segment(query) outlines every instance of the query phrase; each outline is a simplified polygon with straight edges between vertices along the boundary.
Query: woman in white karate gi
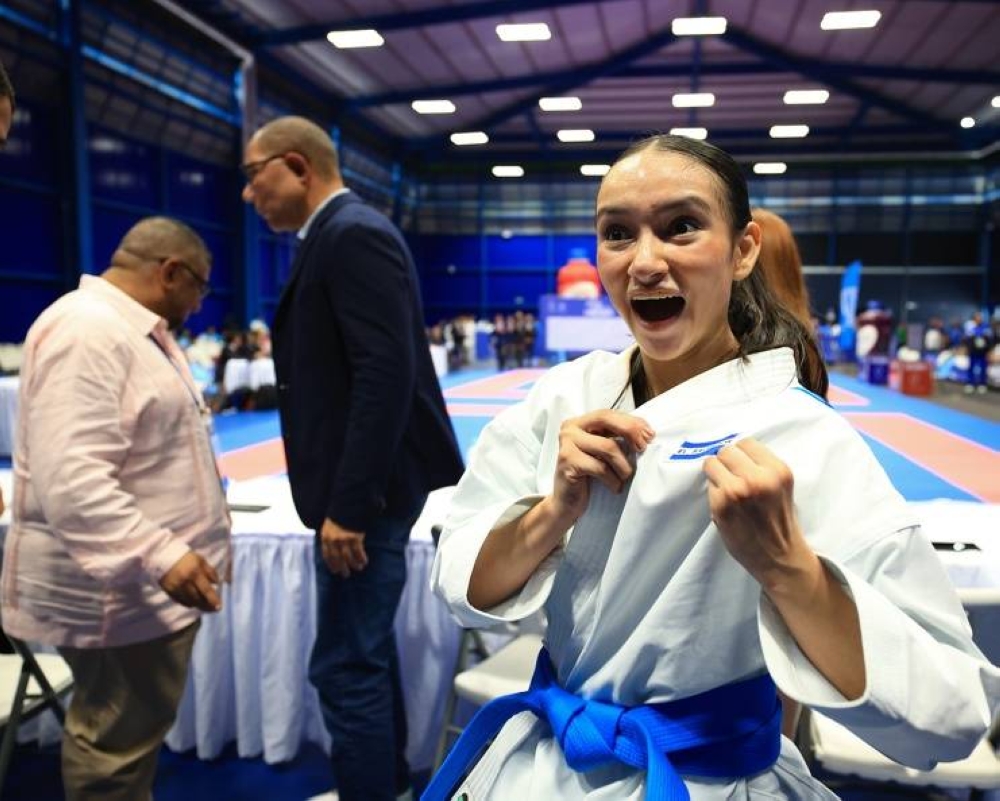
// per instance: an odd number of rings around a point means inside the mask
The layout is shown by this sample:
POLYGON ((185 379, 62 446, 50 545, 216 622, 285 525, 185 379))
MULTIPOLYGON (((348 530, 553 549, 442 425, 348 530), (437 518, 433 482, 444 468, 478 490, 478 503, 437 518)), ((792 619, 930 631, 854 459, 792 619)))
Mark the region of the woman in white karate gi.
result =
POLYGON ((487 706, 456 747, 423 798, 510 801, 553 799, 823 799, 836 797, 812 777, 793 744, 780 736, 775 686, 795 701, 821 710, 894 759, 921 769, 968 754, 988 727, 1000 679, 972 643, 966 617, 932 548, 862 439, 821 398, 827 379, 811 337, 752 272, 761 242, 740 169, 727 154, 703 142, 660 135, 629 148, 604 178, 597 199, 598 270, 608 295, 636 338, 636 346, 620 354, 597 352, 548 371, 522 403, 498 416, 484 431, 453 499, 431 582, 465 626, 482 626, 523 618, 544 606, 549 625, 530 694, 487 706))

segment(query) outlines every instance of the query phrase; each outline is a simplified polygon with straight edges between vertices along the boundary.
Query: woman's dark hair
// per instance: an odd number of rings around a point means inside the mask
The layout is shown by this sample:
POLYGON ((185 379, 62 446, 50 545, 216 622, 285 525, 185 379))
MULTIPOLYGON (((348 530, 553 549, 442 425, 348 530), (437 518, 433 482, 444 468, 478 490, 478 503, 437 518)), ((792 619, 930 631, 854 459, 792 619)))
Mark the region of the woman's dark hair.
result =
MULTIPOLYGON (((828 375, 814 337, 804 324, 783 306, 766 284, 763 273, 754 269, 747 278, 734 282, 728 310, 729 324, 739 344, 738 354, 742 359, 754 353, 781 347, 790 347, 794 352, 800 383, 815 394, 825 397, 828 389, 828 375)), ((747 185, 741 168, 728 153, 706 142, 676 135, 658 134, 643 139, 633 144, 619 156, 615 164, 646 149, 680 154, 702 165, 717 178, 721 191, 721 199, 734 236, 741 234, 752 218, 747 185)), ((634 368, 632 372, 633 391, 640 388, 635 386, 636 372, 634 368)))

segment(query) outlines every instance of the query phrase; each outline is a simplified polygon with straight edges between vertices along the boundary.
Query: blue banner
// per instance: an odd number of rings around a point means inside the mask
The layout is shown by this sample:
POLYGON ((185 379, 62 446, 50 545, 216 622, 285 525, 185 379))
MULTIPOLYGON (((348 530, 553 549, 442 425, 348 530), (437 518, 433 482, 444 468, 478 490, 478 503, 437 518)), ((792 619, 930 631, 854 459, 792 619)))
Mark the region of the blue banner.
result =
POLYGON ((861 278, 862 264, 858 259, 848 265, 842 276, 840 292, 840 346, 843 357, 853 361, 855 352, 856 340, 856 320, 861 278))

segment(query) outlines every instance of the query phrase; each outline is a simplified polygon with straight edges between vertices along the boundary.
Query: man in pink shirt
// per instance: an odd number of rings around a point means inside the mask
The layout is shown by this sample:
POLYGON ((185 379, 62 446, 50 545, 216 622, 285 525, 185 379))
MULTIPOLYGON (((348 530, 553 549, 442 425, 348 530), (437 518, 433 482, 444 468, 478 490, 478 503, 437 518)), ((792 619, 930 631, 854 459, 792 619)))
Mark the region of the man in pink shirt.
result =
POLYGON ((200 613, 220 610, 219 583, 230 567, 230 522, 206 424, 211 418, 172 334, 201 303, 209 288, 210 256, 200 236, 183 224, 163 216, 141 220, 124 236, 102 276, 82 276, 79 288, 62 297, 40 315, 27 334, 15 448, 12 522, 5 546, 2 580, 2 627, 15 637, 56 646, 72 668, 76 687, 65 725, 62 752, 63 776, 67 801, 144 801, 150 797, 158 753, 179 705, 200 613))

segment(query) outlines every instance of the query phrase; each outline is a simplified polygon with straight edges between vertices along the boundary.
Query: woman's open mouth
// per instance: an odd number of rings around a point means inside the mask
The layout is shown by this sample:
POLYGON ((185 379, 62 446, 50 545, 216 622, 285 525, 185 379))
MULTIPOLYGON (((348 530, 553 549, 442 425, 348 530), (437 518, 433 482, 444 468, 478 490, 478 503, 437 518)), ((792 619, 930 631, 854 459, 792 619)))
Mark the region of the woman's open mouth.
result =
POLYGON ((630 304, 632 309, 641 320, 648 322, 658 322, 668 320, 680 315, 684 309, 685 301, 683 297, 677 296, 666 297, 632 298, 630 304))

